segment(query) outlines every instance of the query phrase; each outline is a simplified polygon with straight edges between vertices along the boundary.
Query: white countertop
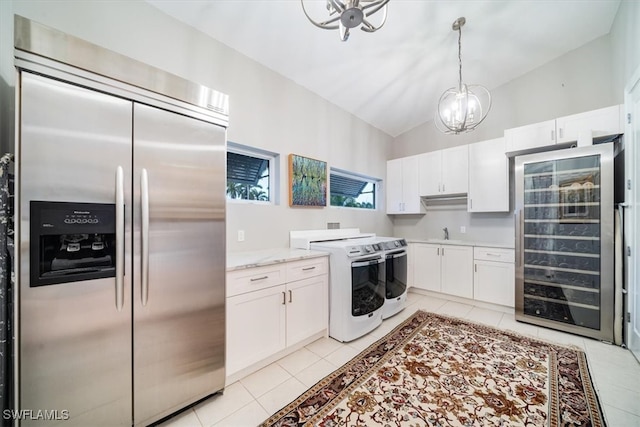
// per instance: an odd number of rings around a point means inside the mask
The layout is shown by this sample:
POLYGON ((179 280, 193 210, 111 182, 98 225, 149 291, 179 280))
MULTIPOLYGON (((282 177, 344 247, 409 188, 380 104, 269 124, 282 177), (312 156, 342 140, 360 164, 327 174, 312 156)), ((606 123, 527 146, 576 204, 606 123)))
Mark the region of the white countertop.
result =
POLYGON ((286 262, 325 256, 330 255, 326 252, 302 249, 280 248, 267 249, 254 251, 232 252, 227 253, 226 270, 231 271, 286 262))
POLYGON ((498 248, 510 249, 514 249, 514 243, 507 244, 503 243, 496 243, 473 241, 454 240, 434 239, 405 239, 409 243, 418 243, 441 244, 463 246, 485 247, 498 248))

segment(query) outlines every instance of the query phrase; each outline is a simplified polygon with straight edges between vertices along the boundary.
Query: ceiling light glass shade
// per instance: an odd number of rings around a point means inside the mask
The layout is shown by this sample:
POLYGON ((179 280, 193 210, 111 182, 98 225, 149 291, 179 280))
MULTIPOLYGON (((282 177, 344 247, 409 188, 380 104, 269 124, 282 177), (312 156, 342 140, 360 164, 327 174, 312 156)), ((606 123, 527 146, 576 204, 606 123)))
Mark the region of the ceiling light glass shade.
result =
POLYGON ((458 45, 459 72, 458 79, 458 86, 447 89, 440 97, 434 121, 437 128, 441 131, 447 134, 457 134, 472 131, 485 119, 491 107, 491 95, 488 89, 480 85, 467 85, 463 83, 462 78, 461 43, 461 28, 467 21, 462 17, 453 22, 452 29, 459 32, 458 45))
POLYGON ((390 0, 326 0, 326 8, 329 15, 328 19, 319 22, 311 18, 305 6, 305 0, 300 0, 303 11, 311 23, 320 28, 325 29, 338 29, 340 37, 342 41, 347 41, 350 29, 358 27, 363 31, 373 33, 382 27, 386 21, 387 13, 387 4, 390 0), (377 25, 370 22, 368 18, 382 9, 381 22, 377 25))

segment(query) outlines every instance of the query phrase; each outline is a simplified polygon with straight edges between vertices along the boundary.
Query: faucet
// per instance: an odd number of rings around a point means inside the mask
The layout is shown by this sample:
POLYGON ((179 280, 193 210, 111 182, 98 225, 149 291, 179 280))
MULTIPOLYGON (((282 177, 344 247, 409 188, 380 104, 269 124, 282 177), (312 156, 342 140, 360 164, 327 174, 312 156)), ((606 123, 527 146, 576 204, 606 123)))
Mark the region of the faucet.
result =
POLYGON ((444 238, 445 240, 449 240, 449 232, 447 227, 445 227, 444 229, 443 227, 444 234, 444 238))

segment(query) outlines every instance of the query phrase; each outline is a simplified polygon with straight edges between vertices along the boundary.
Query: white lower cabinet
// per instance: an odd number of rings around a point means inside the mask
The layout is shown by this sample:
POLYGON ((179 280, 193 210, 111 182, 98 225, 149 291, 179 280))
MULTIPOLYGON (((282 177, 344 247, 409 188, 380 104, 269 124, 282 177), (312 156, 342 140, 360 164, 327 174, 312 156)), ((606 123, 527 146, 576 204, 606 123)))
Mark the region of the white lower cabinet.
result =
POLYGON ((441 276, 442 292, 448 294, 468 298, 473 298, 473 275, 472 271, 473 259, 473 247, 469 246, 462 246, 444 245, 441 250, 442 266, 441 276))
POLYGON ((515 302, 515 280, 514 249, 508 249, 488 248, 482 247, 476 247, 474 250, 474 293, 473 298, 477 300, 510 307, 514 308, 515 302))
POLYGON ((326 329, 328 322, 328 313, 327 298, 328 294, 327 281, 327 276, 323 275, 301 280, 287 284, 286 307, 287 307, 286 318, 286 345, 292 345, 326 329))
POLYGON ((277 264, 272 266, 243 269, 227 272, 226 324, 226 369, 228 377, 327 329, 328 325, 328 261, 326 257, 277 264))
POLYGON ((414 247, 414 287, 469 298, 473 298, 473 274, 472 270, 473 260, 473 248, 468 246, 427 244, 416 243, 414 247))
POLYGON ((414 252, 413 260, 414 270, 414 286, 418 288, 432 291, 441 292, 441 270, 440 245, 415 243, 413 246, 414 252))
POLYGON ((226 309, 227 336, 226 340, 227 350, 226 364, 227 376, 234 373, 284 349, 286 344, 286 305, 282 304, 285 292, 285 284, 227 298, 226 309))
POLYGON ((515 268, 514 263, 515 257, 513 249, 475 246, 447 245, 411 242, 409 246, 409 257, 412 261, 408 277, 412 277, 411 286, 420 289, 452 295, 505 306, 513 308, 515 303, 515 268))

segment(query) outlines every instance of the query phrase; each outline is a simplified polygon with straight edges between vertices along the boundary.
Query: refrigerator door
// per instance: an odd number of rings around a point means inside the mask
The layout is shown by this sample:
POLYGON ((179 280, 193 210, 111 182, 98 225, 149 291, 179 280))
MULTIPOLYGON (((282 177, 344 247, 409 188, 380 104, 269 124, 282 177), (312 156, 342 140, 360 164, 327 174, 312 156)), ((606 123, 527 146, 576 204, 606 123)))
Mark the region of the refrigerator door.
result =
POLYGON ((216 125, 145 105, 134 104, 134 196, 135 200, 134 267, 134 424, 149 424, 224 387, 225 321, 225 196, 226 181, 225 129, 216 125))
MULTIPOLYGON (((20 76, 18 178, 20 196, 19 215, 20 262, 19 267, 19 404, 21 409, 33 410, 33 418, 38 416, 36 409, 52 411, 45 417, 57 425, 69 417, 63 424, 81 426, 103 426, 131 425, 131 332, 130 263, 125 263, 123 257, 130 253, 131 185, 131 102, 49 78, 22 72, 20 76), (111 212, 115 212, 116 197, 121 199, 118 220, 125 219, 117 235, 119 271, 121 282, 112 277, 35 286, 30 280, 30 264, 39 262, 30 258, 30 238, 32 201, 43 201, 97 203, 111 205, 111 212), (122 179, 116 189, 118 167, 122 179)), ((27 419, 21 425, 50 425, 41 419, 27 419)), ((80 251, 80 242, 68 243, 64 252, 80 251)), ((62 243, 48 245, 62 252, 62 243)))
POLYGON ((611 143, 588 147, 517 157, 516 162, 517 228, 516 319, 607 341, 613 341, 614 280, 613 269, 613 148, 611 143))

